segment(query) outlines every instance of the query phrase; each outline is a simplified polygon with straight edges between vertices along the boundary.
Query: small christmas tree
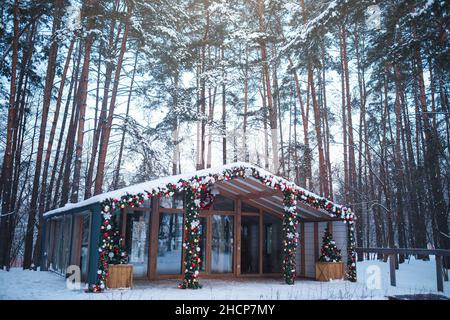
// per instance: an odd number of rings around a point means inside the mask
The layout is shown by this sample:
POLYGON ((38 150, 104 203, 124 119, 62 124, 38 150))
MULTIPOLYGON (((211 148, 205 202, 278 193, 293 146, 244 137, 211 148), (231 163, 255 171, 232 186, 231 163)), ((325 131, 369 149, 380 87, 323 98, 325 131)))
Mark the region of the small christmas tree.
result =
POLYGON ((321 256, 319 257, 319 261, 322 262, 341 262, 342 258, 340 250, 336 247, 335 241, 333 240, 331 232, 329 232, 328 228, 326 228, 324 234, 322 241, 321 256))
POLYGON ((123 246, 123 239, 122 239, 118 230, 114 230, 111 240, 111 243, 109 247, 108 260, 109 264, 127 264, 128 262, 128 256, 123 246))

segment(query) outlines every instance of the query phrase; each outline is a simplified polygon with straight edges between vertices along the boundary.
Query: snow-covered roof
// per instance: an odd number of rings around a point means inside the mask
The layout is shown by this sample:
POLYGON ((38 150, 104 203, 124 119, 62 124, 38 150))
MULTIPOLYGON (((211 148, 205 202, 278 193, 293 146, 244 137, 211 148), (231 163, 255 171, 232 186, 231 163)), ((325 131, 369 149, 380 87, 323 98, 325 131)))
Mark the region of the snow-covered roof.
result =
MULTIPOLYGON (((131 186, 97 195, 77 203, 69 203, 62 207, 46 212, 43 216, 48 216, 52 215, 73 209, 84 207, 96 203, 100 203, 109 199, 118 199, 128 194, 134 195, 139 194, 149 194, 168 189, 167 186, 171 184, 176 185, 182 180, 188 181, 196 177, 207 179, 214 175, 220 175, 229 170, 251 170, 251 172, 257 172, 258 176, 269 179, 275 183, 287 185, 301 192, 304 199, 315 199, 325 203, 331 209, 327 211, 335 212, 336 209, 341 209, 342 207, 324 198, 294 184, 294 183, 273 174, 268 171, 249 163, 243 162, 236 162, 229 164, 210 168, 182 174, 169 176, 137 184, 131 186)), ((281 210, 283 209, 281 200, 278 205, 281 210)), ((257 191, 254 186, 248 192, 257 191)), ((271 187, 270 182, 265 185, 271 187)), ((239 188, 243 190, 242 185, 239 188)), ((233 188, 237 190, 238 186, 233 188)))

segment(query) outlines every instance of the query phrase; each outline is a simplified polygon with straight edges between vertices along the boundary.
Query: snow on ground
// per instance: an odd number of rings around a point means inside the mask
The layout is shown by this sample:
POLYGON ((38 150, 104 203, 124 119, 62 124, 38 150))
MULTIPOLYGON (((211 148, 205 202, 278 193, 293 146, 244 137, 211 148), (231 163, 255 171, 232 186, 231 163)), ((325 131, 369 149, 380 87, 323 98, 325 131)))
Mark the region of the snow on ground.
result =
MULTIPOLYGON (((413 259, 400 265, 400 269, 396 271, 397 279, 397 287, 389 286, 389 264, 377 261, 365 261, 357 264, 358 282, 352 283, 343 280, 326 282, 318 282, 310 280, 297 280, 294 286, 290 286, 282 283, 281 279, 249 279, 229 280, 205 279, 201 281, 203 288, 198 290, 182 290, 177 288, 178 280, 162 280, 150 282, 144 281, 137 281, 133 289, 120 289, 108 290, 104 293, 86 293, 82 290, 70 290, 66 288, 65 280, 60 276, 52 272, 24 271, 19 268, 13 268, 9 273, 0 269, 0 299, 68 299, 77 300, 81 299, 90 300, 104 299, 108 300, 117 299, 125 300, 130 299, 144 299, 148 300, 165 299, 209 300, 222 299, 251 299, 255 300, 268 299, 274 300, 285 299, 386 299, 386 296, 397 294, 413 294, 436 293, 435 263, 433 259, 427 262, 413 259)), ((444 282, 444 295, 450 297, 450 282, 444 282)))

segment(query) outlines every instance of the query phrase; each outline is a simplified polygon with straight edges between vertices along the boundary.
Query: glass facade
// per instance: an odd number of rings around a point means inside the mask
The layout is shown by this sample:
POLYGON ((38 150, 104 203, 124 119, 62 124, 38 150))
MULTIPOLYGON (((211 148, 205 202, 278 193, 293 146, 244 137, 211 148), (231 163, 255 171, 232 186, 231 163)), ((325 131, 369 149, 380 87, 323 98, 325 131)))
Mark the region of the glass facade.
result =
POLYGON ((259 220, 259 216, 242 216, 241 219, 241 273, 246 274, 250 274, 259 273, 259 255, 260 249, 259 220))
POLYGON ((264 213, 263 219, 264 223, 264 235, 263 258, 263 273, 278 273, 282 271, 282 265, 281 267, 282 257, 282 249, 283 245, 282 242, 283 238, 282 233, 282 221, 274 216, 267 213, 264 213))
POLYGON ((200 268, 201 272, 206 270, 206 266, 207 260, 206 261, 207 240, 207 219, 205 218, 200 218, 199 233, 199 244, 200 250, 199 254, 200 260, 200 268))
POLYGON ((48 265, 49 269, 61 274, 66 274, 66 269, 70 263, 70 259, 72 240, 72 222, 73 218, 72 215, 63 215, 65 216, 58 217, 51 220, 51 225, 50 229, 51 237, 49 243, 51 250, 47 248, 48 254, 48 265))
POLYGON ((159 222, 158 244, 157 267, 157 274, 181 274, 182 256, 183 230, 183 213, 165 213, 161 212, 159 222))
POLYGON ((170 197, 162 197, 160 200, 160 207, 162 208, 175 209, 183 209, 184 205, 184 195, 182 194, 175 194, 174 196, 170 197))
MULTIPOLYGON (((235 254, 240 254, 240 275, 280 273, 282 268, 282 219, 242 201, 241 208, 240 225, 235 226, 236 204, 235 200, 218 195, 211 209, 200 212, 199 240, 200 270, 204 273, 231 274, 235 272, 235 254), (240 252, 234 249, 236 239, 235 230, 240 238, 240 252)), ((124 243, 135 278, 154 278, 160 275, 181 275, 183 270, 184 198, 181 194, 159 200, 159 215, 152 220, 151 200, 146 200, 145 205, 139 208, 118 209, 114 212, 111 221, 124 237, 124 243), (149 246, 154 242, 154 248, 149 246), (154 220, 155 226, 150 224, 154 220)), ((99 243, 90 244, 92 217, 90 210, 78 213, 62 215, 48 219, 45 238, 47 266, 52 270, 64 275, 68 265, 77 263, 80 267, 82 280, 87 281, 89 269, 89 253, 93 244, 95 250, 99 243)))
POLYGON ((234 241, 234 221, 233 216, 223 215, 212 215, 212 232, 211 255, 211 272, 218 273, 229 273, 233 272, 233 263, 234 241))
POLYGON ((88 275, 89 243, 90 234, 91 218, 91 214, 89 213, 85 213, 82 217, 82 229, 81 242, 80 261, 80 265, 82 281, 86 281, 88 275))
POLYGON ((227 198, 219 194, 220 195, 215 196, 212 207, 213 210, 220 211, 234 211, 235 209, 234 200, 227 198))
POLYGON ((242 202, 241 205, 241 212, 254 213, 259 213, 260 211, 259 209, 245 202, 242 202))
POLYGON ((126 234, 126 249, 129 259, 129 263, 133 265, 133 273, 135 277, 142 278, 147 276, 148 266, 149 240, 149 223, 150 213, 147 211, 127 211, 126 234))

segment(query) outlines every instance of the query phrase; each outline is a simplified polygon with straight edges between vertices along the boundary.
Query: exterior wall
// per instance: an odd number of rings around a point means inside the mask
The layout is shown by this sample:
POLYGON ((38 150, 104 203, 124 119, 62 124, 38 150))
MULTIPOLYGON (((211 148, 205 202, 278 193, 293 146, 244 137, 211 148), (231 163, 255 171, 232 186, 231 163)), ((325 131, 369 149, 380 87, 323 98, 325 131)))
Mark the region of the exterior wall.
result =
MULTIPOLYGON (((65 276, 68 265, 76 265, 80 267, 82 281, 87 281, 89 271, 96 272, 98 258, 93 256, 98 253, 98 239, 99 230, 96 232, 92 232, 92 220, 94 209, 100 206, 96 205, 87 210, 86 206, 76 210, 71 210, 45 218, 44 233, 42 248, 42 252, 41 271, 49 270, 65 276), (92 247, 91 243, 95 243, 92 247)), ((96 215, 99 219, 101 215, 96 215)))
MULTIPOLYGON (((327 226, 328 222, 306 222, 304 225, 304 235, 301 234, 301 228, 299 224, 300 240, 296 255, 297 271, 297 276, 303 276, 307 278, 315 278, 315 263, 320 255, 322 239, 324 231, 327 226), (302 270, 301 266, 302 250, 304 250, 305 270, 302 270), (303 237, 304 242, 300 241, 303 237)), ((346 265, 347 257, 347 225, 340 221, 332 221, 332 234, 337 246, 341 251, 343 261, 346 265)))
MULTIPOLYGON (((305 223, 304 232, 304 237, 305 243, 303 244, 305 253, 305 268, 304 273, 305 277, 315 277, 315 255, 314 250, 315 252, 314 243, 314 223, 305 223)), ((300 245, 302 245, 301 242, 300 245)))
POLYGON ((346 266, 347 260, 347 224, 344 223, 340 221, 334 221, 333 224, 333 237, 336 243, 336 246, 341 250, 342 260, 346 266))

